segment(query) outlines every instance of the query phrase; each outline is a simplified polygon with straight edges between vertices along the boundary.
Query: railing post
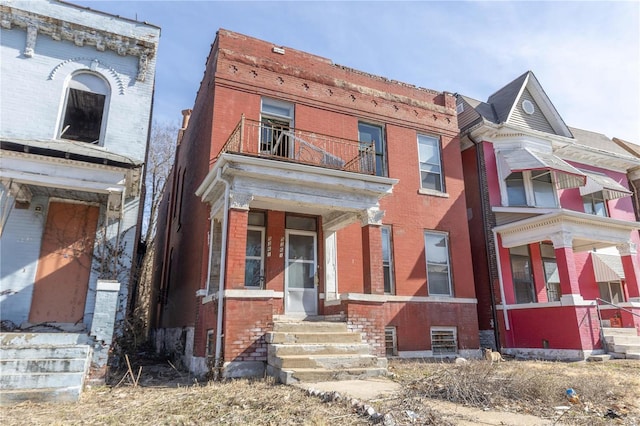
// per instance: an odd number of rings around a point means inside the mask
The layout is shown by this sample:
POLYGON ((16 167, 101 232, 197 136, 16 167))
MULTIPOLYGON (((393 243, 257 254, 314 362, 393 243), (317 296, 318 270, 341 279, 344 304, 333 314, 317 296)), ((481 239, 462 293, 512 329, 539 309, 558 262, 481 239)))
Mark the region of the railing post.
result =
POLYGON ((240 133, 239 152, 242 153, 243 151, 244 129, 245 116, 243 112, 241 115, 240 129, 240 133))

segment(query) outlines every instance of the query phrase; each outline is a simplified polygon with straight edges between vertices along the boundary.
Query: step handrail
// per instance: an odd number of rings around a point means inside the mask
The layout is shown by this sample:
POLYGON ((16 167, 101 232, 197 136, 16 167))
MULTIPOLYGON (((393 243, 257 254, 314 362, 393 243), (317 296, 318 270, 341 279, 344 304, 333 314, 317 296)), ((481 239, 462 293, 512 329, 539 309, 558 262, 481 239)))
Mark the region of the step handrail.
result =
POLYGON ((640 315, 635 313, 634 312, 623 307, 608 301, 600 298, 596 298, 596 305, 598 317, 600 328, 600 335, 603 348, 607 354, 609 351, 608 345, 605 339, 604 333, 603 322, 601 313, 600 308, 600 304, 599 302, 616 307, 616 308, 624 311, 636 316, 640 317, 640 315))

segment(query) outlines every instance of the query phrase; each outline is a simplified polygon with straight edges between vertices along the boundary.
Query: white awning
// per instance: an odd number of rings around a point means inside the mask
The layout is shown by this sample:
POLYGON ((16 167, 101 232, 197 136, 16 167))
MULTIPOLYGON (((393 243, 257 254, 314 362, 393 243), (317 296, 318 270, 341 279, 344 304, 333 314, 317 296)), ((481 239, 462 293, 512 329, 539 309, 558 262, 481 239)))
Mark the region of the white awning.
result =
POLYGON ((595 277, 597 282, 604 282, 624 280, 625 276, 620 256, 615 255, 611 255, 593 252, 591 255, 592 259, 595 277))
POLYGON ((584 196, 597 192, 602 191, 605 198, 608 199, 615 199, 625 197, 633 193, 622 185, 618 183, 613 179, 605 175, 593 172, 583 171, 583 172, 587 177, 586 185, 580 188, 580 194, 584 196))
POLYGON ((554 172, 556 185, 561 189, 574 188, 584 186, 586 181, 586 175, 582 172, 568 163, 551 153, 546 153, 527 148, 521 148, 515 150, 507 151, 498 153, 498 157, 502 159, 504 165, 511 173, 536 170, 549 170, 554 172))

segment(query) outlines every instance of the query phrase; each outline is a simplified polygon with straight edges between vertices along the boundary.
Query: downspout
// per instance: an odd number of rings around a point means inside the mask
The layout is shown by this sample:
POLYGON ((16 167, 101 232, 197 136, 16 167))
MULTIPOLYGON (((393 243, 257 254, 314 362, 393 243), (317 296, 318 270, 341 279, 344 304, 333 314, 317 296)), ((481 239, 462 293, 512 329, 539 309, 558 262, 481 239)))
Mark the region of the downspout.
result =
POLYGON ((500 253, 499 249, 498 236, 496 231, 492 230, 494 238, 495 247, 496 253, 496 259, 498 266, 498 275, 501 295, 503 308, 503 313, 505 325, 505 330, 510 330, 510 326, 508 316, 508 312, 504 289, 502 271, 500 260, 500 253))
POLYGON ((226 258, 228 231, 228 216, 230 189, 230 185, 228 181, 222 177, 220 168, 217 173, 216 180, 220 180, 225 186, 224 205, 221 244, 221 257, 219 277, 218 302, 216 336, 216 343, 214 363, 218 378, 221 378, 221 371, 222 367, 221 362, 222 329, 223 313, 224 284, 226 271, 226 258))
MULTIPOLYGON (((490 255, 490 243, 486 236, 486 230, 489 226, 487 215, 487 204, 482 192, 487 186, 484 178, 480 180, 481 172, 484 168, 482 164, 482 154, 480 142, 476 141, 470 133, 466 135, 475 146, 476 150, 476 165, 479 176, 478 180, 479 184, 482 220, 485 227, 485 250, 487 257, 487 264, 489 275, 489 280, 492 318, 494 326, 494 341, 497 349, 500 350, 500 333, 497 319, 496 300, 493 286, 491 269, 492 265, 490 255)), ((496 252, 496 258, 499 281, 503 302, 504 298, 502 288, 502 278, 498 252, 496 252)), ((508 331, 508 322, 505 317, 505 325, 508 331)), ((496 236, 494 231, 494 242, 496 236)))

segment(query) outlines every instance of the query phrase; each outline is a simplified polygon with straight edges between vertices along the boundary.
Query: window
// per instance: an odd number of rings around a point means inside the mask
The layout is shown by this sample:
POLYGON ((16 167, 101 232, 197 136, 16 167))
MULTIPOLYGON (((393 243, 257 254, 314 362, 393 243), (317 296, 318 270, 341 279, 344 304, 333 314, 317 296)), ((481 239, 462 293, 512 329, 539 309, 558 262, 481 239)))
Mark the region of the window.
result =
POLYGON ((598 285, 600 294, 600 298, 610 303, 621 303, 625 301, 622 289, 622 284, 618 281, 612 281, 610 282, 599 282, 598 285))
POLYGON ((384 282, 384 290, 386 294, 394 294, 393 267, 392 250, 391 231, 391 227, 387 226, 383 226, 381 229, 382 233, 382 258, 384 282))
POLYGON ((532 273, 531 263, 531 259, 528 246, 523 246, 515 247, 510 249, 510 255, 512 274, 516 303, 532 303, 536 302, 535 289, 532 273))
POLYGON ((517 172, 515 173, 511 173, 505 180, 507 190, 508 202, 509 206, 526 206, 527 204, 523 173, 521 172, 517 172))
POLYGON ((291 215, 287 215, 285 221, 285 226, 287 229, 291 229, 307 231, 317 231, 317 221, 315 217, 303 216, 291 215))
POLYGON ((541 243, 540 248, 545 276, 547 299, 550 302, 559 301, 561 296, 560 283, 557 267, 557 262, 555 256, 555 251, 552 244, 546 243, 541 243))
POLYGON ((608 217, 608 213, 606 204, 606 200, 602 191, 599 191, 594 193, 582 196, 584 208, 585 213, 596 215, 604 217, 608 217))
POLYGON ((422 188, 436 191, 443 192, 443 185, 441 160, 440 143, 438 138, 422 135, 418 135, 419 162, 420 164, 421 186, 422 188))
POLYGON ((260 212, 249 212, 245 262, 245 287, 256 288, 263 288, 264 284, 264 244, 265 226, 264 213, 260 212))
POLYGON ((427 279, 429 295, 439 295, 452 296, 448 241, 448 234, 437 232, 425 232, 424 236, 425 240, 425 252, 427 268, 427 279))
POLYGON ((387 357, 398 356, 397 343, 397 335, 395 326, 385 327, 385 354, 387 357))
POLYGON ((358 123, 359 141, 363 144, 369 145, 373 143, 375 150, 375 174, 378 176, 387 176, 385 157, 385 148, 382 127, 365 123, 358 123))
POLYGON ((557 197, 551 170, 539 170, 536 171, 513 172, 505 179, 506 193, 509 206, 557 207, 557 197))
POLYGON ((263 97, 261 107, 261 123, 260 146, 260 152, 282 157, 290 157, 292 148, 291 133, 291 128, 293 127, 294 111, 293 104, 263 97))
POLYGON ((65 96, 64 108, 60 130, 59 138, 95 144, 102 144, 106 120, 105 116, 109 100, 110 89, 106 81, 92 73, 83 72, 74 75, 69 82, 65 96))
POLYGON ((214 357, 215 353, 215 335, 214 330, 211 329, 207 330, 206 350, 206 354, 207 358, 211 358, 214 357))
POLYGON ((455 326, 451 328, 445 327, 431 327, 431 346, 433 355, 442 355, 457 354, 457 335, 455 326))

